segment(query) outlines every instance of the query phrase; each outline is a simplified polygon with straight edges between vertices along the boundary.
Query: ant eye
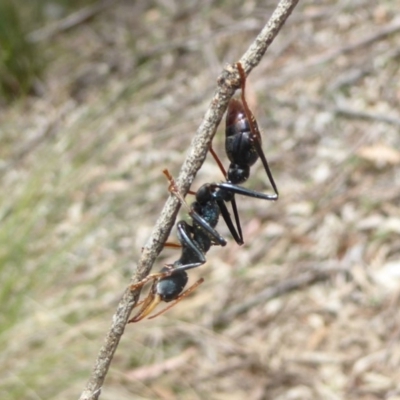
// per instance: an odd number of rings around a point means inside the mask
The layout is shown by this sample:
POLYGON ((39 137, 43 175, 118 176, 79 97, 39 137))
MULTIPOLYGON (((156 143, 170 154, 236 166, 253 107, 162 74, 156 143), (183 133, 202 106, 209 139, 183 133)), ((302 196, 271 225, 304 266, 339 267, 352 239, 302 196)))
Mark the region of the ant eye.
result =
POLYGON ((196 199, 198 203, 203 204, 207 202, 212 198, 211 189, 209 184, 205 184, 201 186, 196 193, 196 199))

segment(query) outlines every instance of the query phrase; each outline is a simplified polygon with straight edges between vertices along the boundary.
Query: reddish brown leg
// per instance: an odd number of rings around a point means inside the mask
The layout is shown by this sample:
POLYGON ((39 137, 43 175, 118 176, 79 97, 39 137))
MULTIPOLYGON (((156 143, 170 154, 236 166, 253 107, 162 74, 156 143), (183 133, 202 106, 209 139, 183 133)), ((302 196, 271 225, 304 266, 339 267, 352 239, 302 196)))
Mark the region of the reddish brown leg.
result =
POLYGON ((175 301, 167 307, 162 310, 159 312, 149 317, 148 319, 152 319, 162 314, 173 307, 184 298, 186 297, 192 292, 201 284, 204 282, 204 278, 201 278, 185 291, 177 297, 175 301))
POLYGON ((191 211, 190 206, 189 206, 184 198, 180 192, 178 187, 174 179, 167 168, 162 171, 167 178, 169 182, 169 186, 168 189, 170 193, 174 194, 187 209, 190 214, 191 211))
POLYGON ((170 242, 166 242, 164 245, 164 247, 177 248, 181 248, 182 246, 181 244, 170 242))
MULTIPOLYGON (((176 248, 180 248, 182 247, 181 244, 172 242, 166 242, 163 247, 176 248)), ((142 247, 141 250, 143 252, 144 247, 142 247)))
POLYGON ((227 175, 226 171, 220 159, 212 147, 212 145, 211 144, 209 149, 214 159, 218 165, 225 179, 226 179, 227 175))
POLYGON ((240 76, 241 86, 241 98, 246 116, 248 120, 250 126, 250 130, 257 138, 257 139, 261 140, 261 136, 258 128, 255 124, 255 118, 248 105, 245 96, 246 75, 241 63, 237 63, 236 65, 240 76))
MULTIPOLYGON (((148 282, 152 280, 158 280, 170 276, 173 271, 173 269, 171 266, 171 270, 166 272, 161 272, 150 274, 137 283, 130 285, 130 290, 133 291, 142 287, 148 282)), ((168 267, 168 265, 165 266, 168 267)))

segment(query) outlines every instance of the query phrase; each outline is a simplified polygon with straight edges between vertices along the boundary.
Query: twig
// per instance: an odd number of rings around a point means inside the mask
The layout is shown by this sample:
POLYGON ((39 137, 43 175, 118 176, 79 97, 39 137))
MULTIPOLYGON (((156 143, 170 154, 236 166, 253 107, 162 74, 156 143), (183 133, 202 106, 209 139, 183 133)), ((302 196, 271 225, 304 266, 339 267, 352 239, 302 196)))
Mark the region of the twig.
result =
MULTIPOLYGON (((239 85, 239 76, 234 66, 227 66, 218 79, 218 86, 210 105, 193 139, 189 153, 181 169, 177 182, 181 193, 186 194, 197 172, 200 168, 207 154, 209 147, 218 125, 228 105, 230 99, 239 85)), ((96 400, 100 395, 101 389, 112 359, 125 328, 128 319, 138 297, 138 293, 132 292, 126 289, 113 317, 112 324, 96 360, 94 368, 86 387, 81 395, 80 400, 96 400)), ((154 262, 167 238, 175 220, 180 204, 179 200, 174 196, 170 196, 164 207, 153 231, 148 241, 143 249, 141 257, 138 263, 137 270, 132 282, 137 282, 145 277, 149 273, 154 262)), ((240 60, 247 76, 253 68, 258 65, 266 50, 276 36, 296 5, 299 0, 281 0, 267 24, 240 60)))

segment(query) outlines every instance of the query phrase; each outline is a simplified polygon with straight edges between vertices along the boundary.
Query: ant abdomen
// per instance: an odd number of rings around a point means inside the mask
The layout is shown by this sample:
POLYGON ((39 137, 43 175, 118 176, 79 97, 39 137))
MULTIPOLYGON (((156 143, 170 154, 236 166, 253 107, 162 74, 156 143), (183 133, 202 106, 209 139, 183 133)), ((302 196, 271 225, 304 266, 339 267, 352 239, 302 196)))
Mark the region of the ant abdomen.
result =
POLYGON ((259 157, 253 141, 253 136, 248 118, 247 118, 243 104, 238 100, 232 99, 229 104, 226 119, 226 139, 225 146, 227 155, 231 163, 228 172, 228 180, 234 183, 242 183, 248 179, 250 172, 250 167, 256 162, 259 157))

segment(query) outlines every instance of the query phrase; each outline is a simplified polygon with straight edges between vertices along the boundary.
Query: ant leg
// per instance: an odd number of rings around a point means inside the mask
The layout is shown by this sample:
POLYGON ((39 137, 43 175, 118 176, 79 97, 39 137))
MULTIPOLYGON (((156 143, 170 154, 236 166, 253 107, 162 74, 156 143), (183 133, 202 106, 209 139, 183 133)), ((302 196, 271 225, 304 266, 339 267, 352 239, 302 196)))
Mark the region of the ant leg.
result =
POLYGON ((279 193, 273 177, 266 158, 261 146, 260 142, 253 134, 253 136, 250 140, 254 145, 259 156, 261 160, 268 177, 271 184, 276 194, 276 195, 278 199, 279 193))
POLYGON ((210 236, 213 240, 214 245, 218 245, 225 246, 227 243, 226 239, 221 236, 218 232, 205 221, 202 217, 192 210, 190 210, 189 214, 193 220, 194 221, 204 229, 210 236))
MULTIPOLYGON (((164 249, 164 247, 175 248, 181 248, 181 245, 179 243, 169 242, 165 242, 163 246, 164 249)), ((141 250, 143 252, 144 247, 142 247, 141 250)))
POLYGON ((161 300, 159 295, 157 296, 156 290, 156 286, 158 281, 154 281, 152 286, 146 298, 138 303, 135 307, 139 305, 143 305, 142 306, 140 310, 135 316, 128 320, 128 324, 129 323, 137 322, 144 318, 158 305, 161 300))
POLYGON ((202 250, 199 246, 193 239, 191 235, 193 227, 184 221, 179 221, 177 224, 178 239, 182 245, 182 253, 180 259, 173 264, 174 272, 178 270, 184 270, 198 267, 206 262, 205 256, 202 250))
POLYGON ((209 150, 213 157, 220 169, 225 179, 227 178, 227 173, 220 159, 214 150, 212 146, 212 144, 210 144, 210 146, 209 150))
POLYGON ((255 136, 256 136, 259 141, 261 141, 261 136, 255 118, 248 105, 247 102, 245 95, 246 75, 244 70, 243 67, 239 61, 236 65, 237 68, 240 76, 241 92, 241 98, 244 109, 246 116, 247 119, 249 123, 251 133, 255 136))
MULTIPOLYGON (((160 302, 164 300, 162 296, 158 289, 159 284, 165 279, 171 279, 170 277, 173 273, 173 271, 165 271, 165 267, 157 274, 152 274, 153 282, 149 291, 146 297, 142 301, 138 302, 135 306, 136 307, 140 305, 141 307, 140 311, 136 313, 135 316, 128 320, 128 323, 137 322, 149 315, 157 306, 160 302)), ((145 279, 136 284, 144 284, 149 279, 145 279)), ((132 285, 131 289, 136 285, 132 285)))
POLYGON ((222 216, 228 228, 234 239, 238 245, 242 245, 244 243, 243 240, 242 232, 238 213, 236 205, 236 201, 235 203, 232 199, 232 206, 234 213, 237 226, 237 230, 234 226, 231 217, 227 208, 224 201, 222 200, 217 200, 217 203, 219 207, 222 216))
POLYGON ((134 306, 133 308, 136 308, 141 305, 147 300, 145 299, 138 301, 134 306))
MULTIPOLYGON (((185 206, 189 213, 191 212, 191 208, 190 207, 187 203, 185 199, 180 192, 175 180, 171 174, 170 173, 168 169, 164 169, 162 172, 166 177, 168 179, 169 183, 168 191, 176 196, 183 206, 185 206)), ((189 189, 188 193, 194 195, 197 193, 190 190, 189 189)))
POLYGON ((146 298, 136 305, 141 305, 140 311, 128 321, 128 323, 137 322, 148 316, 162 301, 167 302, 174 301, 174 303, 159 313, 153 316, 154 317, 164 312, 175 305, 180 300, 185 297, 199 285, 204 281, 201 279, 183 293, 179 294, 186 284, 187 280, 187 275, 181 272, 181 274, 175 275, 174 274, 170 277, 166 277, 162 279, 158 279, 154 281, 146 298))
MULTIPOLYGON (((236 226, 236 228, 234 227, 230 216, 225 204, 223 205, 219 202, 218 204, 222 215, 229 229, 237 244, 242 245, 243 243, 243 239, 240 221, 239 215, 238 211, 235 197, 233 196, 231 200, 232 208, 234 215, 236 226)), ((212 143, 209 150, 219 167, 226 180, 227 178, 227 173, 220 159, 212 147, 212 143)))
MULTIPOLYGON (((184 205, 190 213, 190 207, 180 192, 175 180, 170 173, 168 169, 163 169, 163 173, 167 178, 169 182, 169 184, 168 191, 173 194, 178 198, 182 205, 184 205)), ((197 193, 191 192, 191 194, 195 194, 197 193)))
POLYGON ((185 291, 177 297, 173 303, 159 312, 149 317, 148 319, 152 319, 162 314, 173 307, 184 298, 186 297, 198 287, 198 286, 204 282, 204 278, 201 278, 185 291))
MULTIPOLYGON (((240 239, 239 241, 235 239, 236 242, 240 245, 241 245, 245 242, 243 242, 243 238, 240 220, 238 210, 237 208, 235 196, 234 195, 231 201, 232 208, 234 215, 237 230, 238 236, 240 239)), ((220 205, 220 209, 224 219, 228 226, 229 228, 229 225, 221 207, 220 205)), ((229 220, 231 220, 230 216, 229 215, 229 220)), ((231 233, 233 232, 230 229, 231 233)))
POLYGON ((144 278, 140 281, 131 285, 130 286, 130 291, 134 291, 142 287, 148 282, 152 280, 154 281, 162 279, 171 275, 174 271, 172 265, 166 265, 166 268, 170 269, 167 271, 150 274, 144 278))
POLYGON ((182 246, 180 244, 171 242, 166 242, 165 244, 164 242, 164 247, 177 248, 181 248, 182 246))
POLYGON ((221 182, 223 183, 218 183, 212 184, 213 187, 222 189, 232 193, 254 198, 267 200, 272 201, 274 201, 278 199, 278 195, 276 194, 266 194, 249 189, 245 188, 241 186, 235 185, 229 182, 221 182))

